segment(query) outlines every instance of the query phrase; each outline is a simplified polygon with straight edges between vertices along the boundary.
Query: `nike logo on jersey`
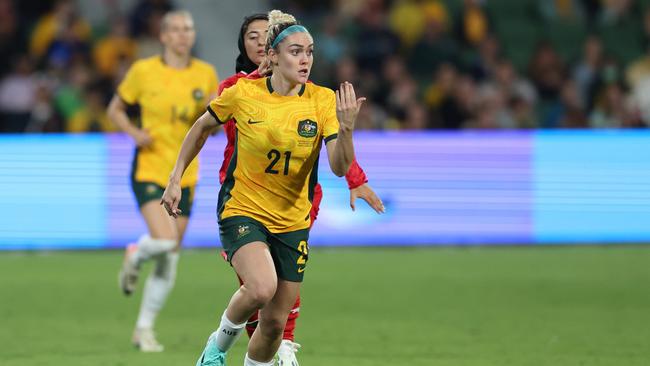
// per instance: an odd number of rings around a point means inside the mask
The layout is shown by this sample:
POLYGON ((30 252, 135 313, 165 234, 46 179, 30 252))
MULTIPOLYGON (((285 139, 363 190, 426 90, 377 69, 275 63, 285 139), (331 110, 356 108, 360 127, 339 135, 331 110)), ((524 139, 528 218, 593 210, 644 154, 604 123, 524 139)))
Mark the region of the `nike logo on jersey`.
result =
POLYGON ((254 121, 250 119, 248 120, 248 124, 256 124, 264 122, 265 121, 254 121))

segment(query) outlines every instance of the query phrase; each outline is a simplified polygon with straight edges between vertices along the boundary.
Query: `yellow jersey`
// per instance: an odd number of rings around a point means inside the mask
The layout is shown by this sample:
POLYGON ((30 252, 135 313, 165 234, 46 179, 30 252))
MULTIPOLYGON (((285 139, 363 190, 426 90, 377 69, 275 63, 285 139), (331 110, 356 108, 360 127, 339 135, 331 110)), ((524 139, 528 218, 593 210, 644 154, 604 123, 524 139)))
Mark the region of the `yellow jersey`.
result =
POLYGON ((296 96, 282 96, 274 92, 269 77, 254 80, 242 78, 210 103, 208 110, 221 124, 233 118, 236 122, 235 150, 227 171, 226 178, 220 190, 218 210, 220 220, 235 216, 244 216, 260 221, 271 233, 282 233, 304 229, 310 226, 309 215, 314 188, 317 182, 318 159, 323 141, 327 142, 337 137, 339 125, 336 115, 335 95, 332 90, 309 83, 303 86, 296 96))
MULTIPOLYGON (((217 93, 218 81, 215 69, 209 64, 197 59, 191 59, 189 66, 183 69, 175 69, 166 65, 161 56, 154 56, 134 62, 117 89, 119 97, 128 104, 137 104, 140 108, 142 129, 147 129, 153 140, 152 146, 138 149, 135 159, 133 175, 135 180, 141 182, 152 182, 165 187, 176 160, 185 135, 199 115, 203 113, 211 95, 217 93)), ((180 185, 186 187, 195 185, 198 180, 198 158, 188 166, 180 185)))

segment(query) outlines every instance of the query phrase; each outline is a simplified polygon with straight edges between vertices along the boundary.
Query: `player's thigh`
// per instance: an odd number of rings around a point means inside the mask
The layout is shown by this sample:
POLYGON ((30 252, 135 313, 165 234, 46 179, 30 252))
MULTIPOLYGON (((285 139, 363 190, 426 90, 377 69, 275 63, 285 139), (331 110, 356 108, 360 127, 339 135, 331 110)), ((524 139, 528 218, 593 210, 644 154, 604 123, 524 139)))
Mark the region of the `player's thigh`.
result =
POLYGON ((254 241, 244 245, 235 252, 231 260, 231 263, 236 272, 240 277, 246 287, 266 292, 270 291, 274 292, 277 284, 277 276, 273 260, 267 244, 261 241, 254 241))
POLYGON ((151 237, 157 239, 166 239, 177 240, 178 237, 176 224, 173 219, 162 206, 159 201, 152 200, 145 203, 140 207, 140 211, 147 225, 151 237))

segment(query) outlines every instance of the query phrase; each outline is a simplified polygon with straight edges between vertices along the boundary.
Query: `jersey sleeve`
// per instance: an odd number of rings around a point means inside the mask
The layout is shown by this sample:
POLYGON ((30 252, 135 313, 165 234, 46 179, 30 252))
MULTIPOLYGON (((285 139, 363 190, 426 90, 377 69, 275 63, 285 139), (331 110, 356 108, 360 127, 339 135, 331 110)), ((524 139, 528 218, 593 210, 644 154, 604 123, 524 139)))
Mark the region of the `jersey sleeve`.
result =
POLYGON ((219 124, 223 124, 231 119, 235 111, 235 107, 239 92, 239 84, 236 84, 231 87, 225 89, 214 99, 210 103, 207 109, 210 114, 216 119, 219 124))
POLYGON ((219 84, 218 88, 217 95, 221 95, 223 91, 224 90, 231 87, 237 83, 237 81, 241 78, 240 74, 235 74, 230 77, 225 79, 219 84))
POLYGON ((330 90, 328 90, 324 97, 325 101, 323 105, 323 109, 321 113, 323 120, 323 138, 326 143, 338 137, 339 123, 336 114, 336 98, 334 92, 330 90))
POLYGON ((119 96, 122 100, 128 104, 136 104, 140 97, 141 93, 140 71, 139 63, 135 62, 131 67, 126 74, 124 78, 117 88, 117 92, 119 96))

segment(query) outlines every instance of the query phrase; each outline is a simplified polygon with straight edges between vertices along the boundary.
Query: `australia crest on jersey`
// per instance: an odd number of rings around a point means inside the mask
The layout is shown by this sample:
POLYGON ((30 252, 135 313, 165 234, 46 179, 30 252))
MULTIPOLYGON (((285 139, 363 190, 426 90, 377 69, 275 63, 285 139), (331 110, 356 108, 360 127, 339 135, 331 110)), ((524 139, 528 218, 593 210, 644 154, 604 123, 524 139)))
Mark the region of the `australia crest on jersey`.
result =
POLYGON ((305 119, 307 120, 303 120, 298 123, 298 134, 302 137, 308 138, 312 138, 316 136, 318 131, 317 122, 314 121, 309 119, 305 119))
POLYGON ((192 95, 193 99, 198 102, 198 101, 202 101, 204 97, 204 95, 203 91, 199 88, 195 88, 194 90, 193 88, 192 95))

